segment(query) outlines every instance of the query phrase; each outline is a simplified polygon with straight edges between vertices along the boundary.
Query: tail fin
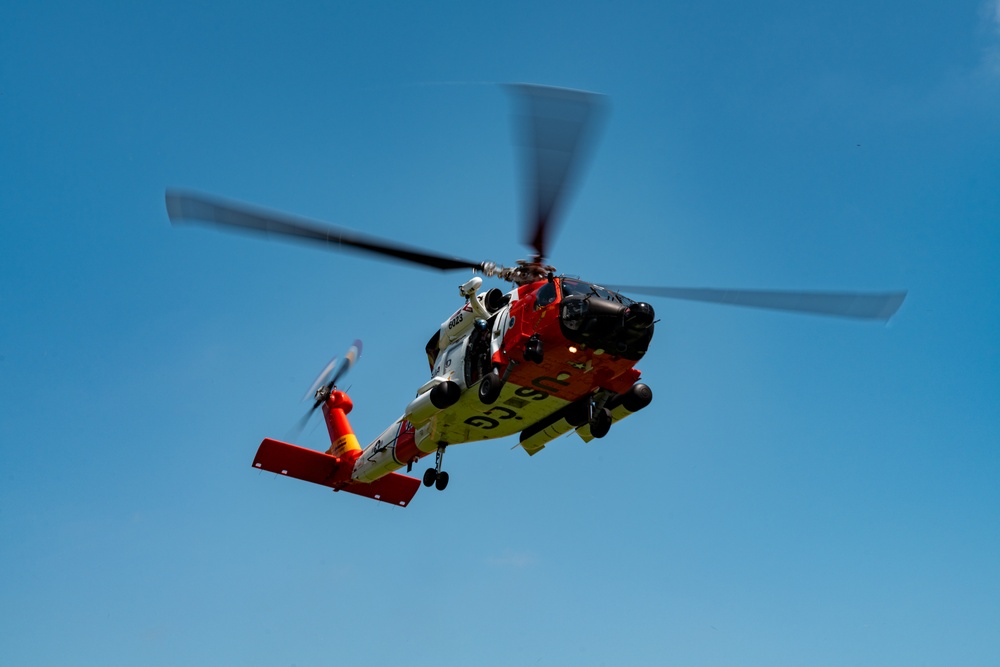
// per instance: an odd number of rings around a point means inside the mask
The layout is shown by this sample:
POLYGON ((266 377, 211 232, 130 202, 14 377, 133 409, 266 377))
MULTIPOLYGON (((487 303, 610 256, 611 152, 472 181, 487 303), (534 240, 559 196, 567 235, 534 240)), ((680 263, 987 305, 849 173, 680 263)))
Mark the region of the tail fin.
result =
POLYGON ((361 453, 362 449, 346 416, 353 408, 353 404, 350 398, 341 391, 333 390, 322 406, 323 413, 331 440, 331 446, 327 453, 333 456, 348 459, 353 463, 361 453))

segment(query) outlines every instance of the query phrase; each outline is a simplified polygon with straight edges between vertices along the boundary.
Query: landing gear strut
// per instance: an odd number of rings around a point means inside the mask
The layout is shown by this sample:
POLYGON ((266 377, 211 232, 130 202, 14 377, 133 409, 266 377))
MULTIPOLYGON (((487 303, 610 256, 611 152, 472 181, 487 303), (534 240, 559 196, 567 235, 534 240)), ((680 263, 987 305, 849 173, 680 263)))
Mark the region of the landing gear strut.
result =
POLYGON ((444 452, 447 445, 443 443, 440 443, 437 450, 434 468, 428 468, 423 475, 423 485, 429 487, 433 485, 440 491, 444 490, 448 486, 449 477, 448 473, 441 470, 444 452))

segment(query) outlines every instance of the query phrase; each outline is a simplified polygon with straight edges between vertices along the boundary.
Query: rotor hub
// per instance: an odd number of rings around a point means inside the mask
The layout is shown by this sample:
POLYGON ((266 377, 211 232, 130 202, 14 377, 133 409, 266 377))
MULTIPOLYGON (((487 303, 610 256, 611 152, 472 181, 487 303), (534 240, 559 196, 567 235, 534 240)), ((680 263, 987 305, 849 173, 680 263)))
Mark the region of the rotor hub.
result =
POLYGON ((492 262, 485 262, 479 267, 483 274, 489 277, 497 277, 519 286, 530 284, 545 279, 550 275, 555 273, 555 267, 544 263, 541 257, 537 257, 533 260, 518 260, 515 267, 505 267, 492 262))

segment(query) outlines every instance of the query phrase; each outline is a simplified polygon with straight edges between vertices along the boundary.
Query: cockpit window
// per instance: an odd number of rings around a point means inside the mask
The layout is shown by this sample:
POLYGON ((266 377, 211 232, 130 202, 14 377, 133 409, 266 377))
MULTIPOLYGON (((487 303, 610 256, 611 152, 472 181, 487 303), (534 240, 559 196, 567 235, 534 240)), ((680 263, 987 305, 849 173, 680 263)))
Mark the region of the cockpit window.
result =
POLYGON ((564 298, 572 295, 587 296, 595 295, 600 298, 610 301, 627 305, 633 302, 631 300, 617 293, 602 287, 584 282, 576 279, 566 278, 561 278, 561 285, 564 298))
POLYGON ((564 297, 566 297, 575 295, 586 296, 592 293, 591 285, 572 279, 564 278, 560 280, 564 297))

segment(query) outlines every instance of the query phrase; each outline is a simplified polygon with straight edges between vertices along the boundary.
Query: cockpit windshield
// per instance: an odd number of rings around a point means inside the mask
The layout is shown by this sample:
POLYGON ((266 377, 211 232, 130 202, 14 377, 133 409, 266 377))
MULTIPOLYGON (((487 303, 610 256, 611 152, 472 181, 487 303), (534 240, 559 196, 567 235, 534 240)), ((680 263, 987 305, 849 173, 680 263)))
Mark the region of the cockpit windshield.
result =
POLYGON ((632 300, 622 295, 603 287, 587 283, 577 279, 569 278, 560 278, 563 298, 576 295, 583 296, 588 296, 595 295, 602 299, 616 303, 627 305, 633 303, 632 300))

